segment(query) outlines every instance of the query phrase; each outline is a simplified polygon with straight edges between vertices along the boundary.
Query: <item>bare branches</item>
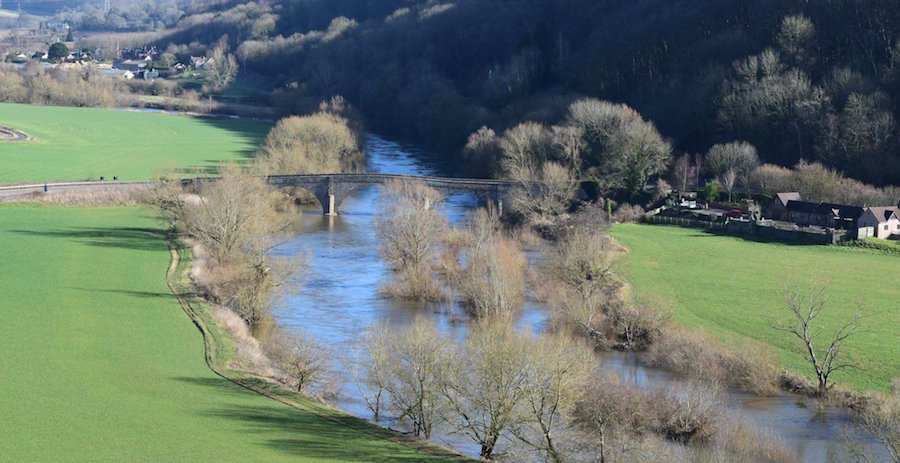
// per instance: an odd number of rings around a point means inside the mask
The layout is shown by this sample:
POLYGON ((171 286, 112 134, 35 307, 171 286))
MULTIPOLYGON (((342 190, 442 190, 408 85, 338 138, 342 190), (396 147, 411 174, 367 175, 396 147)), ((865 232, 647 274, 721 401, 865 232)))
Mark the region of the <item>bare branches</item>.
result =
POLYGON ((838 325, 834 331, 827 339, 827 348, 823 350, 815 347, 814 342, 821 339, 820 333, 821 329, 817 321, 829 301, 829 292, 827 284, 814 282, 807 287, 795 284, 783 286, 782 291, 786 308, 791 315, 788 321, 769 320, 770 326, 799 339, 803 343, 804 356, 814 368, 818 382, 818 394, 825 394, 831 387, 829 380, 832 373, 841 369, 855 367, 855 362, 845 360, 842 349, 844 343, 847 339, 860 331, 861 312, 856 312, 851 319, 838 325))
POLYGON ((269 357, 288 377, 295 386, 298 392, 304 391, 309 385, 318 381, 330 370, 332 353, 328 347, 317 341, 313 334, 302 332, 292 333, 282 330, 277 330, 271 333, 265 347, 266 352, 269 357))
POLYGON ((622 253, 607 236, 598 233, 577 230, 559 243, 556 254, 551 258, 547 271, 551 278, 560 284, 563 290, 555 304, 557 312, 565 322, 593 338, 598 339, 602 335, 599 323, 603 316, 603 309, 620 285, 613 273, 613 269, 622 253))
POLYGON ((397 296, 412 299, 439 299, 442 295, 442 289, 433 281, 432 268, 436 262, 441 239, 447 228, 446 219, 434 210, 434 205, 442 198, 438 192, 421 183, 409 182, 394 182, 387 185, 384 201, 385 209, 376 219, 376 230, 381 243, 380 252, 397 273, 396 282, 385 291, 397 296))

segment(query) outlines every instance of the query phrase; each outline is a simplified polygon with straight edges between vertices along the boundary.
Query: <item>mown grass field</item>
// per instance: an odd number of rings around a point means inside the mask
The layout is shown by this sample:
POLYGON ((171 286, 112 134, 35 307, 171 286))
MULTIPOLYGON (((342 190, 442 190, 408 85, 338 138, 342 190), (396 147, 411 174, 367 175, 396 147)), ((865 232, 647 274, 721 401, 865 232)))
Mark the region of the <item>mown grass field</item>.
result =
POLYGON ((785 282, 807 283, 813 280, 831 282, 830 300, 821 318, 821 326, 825 329, 820 340, 840 321, 851 318, 860 303, 864 304, 866 332, 851 338, 846 342, 847 352, 859 354, 861 368, 836 372, 833 379, 837 384, 863 391, 889 389, 891 380, 900 375, 900 257, 834 246, 805 246, 747 241, 740 238, 710 234, 701 230, 659 225, 624 224, 614 226, 609 233, 631 250, 623 264, 623 271, 639 297, 664 303, 673 309, 676 320, 688 328, 700 327, 726 341, 743 338, 752 338, 774 347, 788 370, 814 378, 812 371, 797 351, 794 340, 771 328, 765 319, 767 312, 787 318, 780 287, 785 282))
POLYGON ((143 113, 94 108, 78 108, 9 104, 0 104, 0 124, 20 130, 34 137, 34 141, 0 143, 0 184, 62 180, 81 180, 103 176, 107 179, 117 176, 121 180, 146 180, 162 170, 173 169, 185 174, 193 169, 213 174, 217 165, 224 160, 248 160, 270 127, 268 123, 256 120, 220 118, 200 118, 154 113, 143 113))
MULTIPOLYGON (((284 405, 250 392, 214 374, 205 363, 203 340, 166 286, 165 277, 170 255, 161 230, 148 209, 134 208, 71 209, 9 204, 0 206, 0 359, 0 462, 90 461, 141 462, 175 461, 196 462, 277 462, 281 461, 334 462, 443 461, 362 431, 284 405)), ((322 411, 326 407, 311 403, 308 408, 322 411)))

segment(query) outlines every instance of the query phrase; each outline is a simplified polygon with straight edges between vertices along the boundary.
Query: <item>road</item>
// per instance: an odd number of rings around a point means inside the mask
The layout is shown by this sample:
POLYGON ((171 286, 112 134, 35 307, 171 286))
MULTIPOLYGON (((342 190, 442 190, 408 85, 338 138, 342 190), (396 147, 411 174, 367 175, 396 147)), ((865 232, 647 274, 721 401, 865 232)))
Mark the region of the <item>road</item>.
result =
POLYGON ((9 185, 0 186, 0 197, 24 196, 29 194, 43 192, 46 186, 47 192, 80 191, 95 189, 129 189, 138 186, 149 185, 153 182, 145 181, 119 182, 120 181, 81 181, 79 182, 60 182, 36 183, 9 185))

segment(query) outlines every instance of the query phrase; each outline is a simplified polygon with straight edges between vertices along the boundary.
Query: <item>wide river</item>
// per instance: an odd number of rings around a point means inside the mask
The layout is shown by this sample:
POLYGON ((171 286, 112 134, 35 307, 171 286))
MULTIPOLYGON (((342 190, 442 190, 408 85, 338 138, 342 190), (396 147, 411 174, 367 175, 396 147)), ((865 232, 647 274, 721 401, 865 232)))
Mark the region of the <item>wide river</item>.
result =
MULTIPOLYGON (((359 190, 343 202, 337 217, 322 216, 319 208, 307 210, 297 236, 278 251, 287 254, 305 254, 309 259, 302 286, 278 305, 274 311, 277 321, 285 328, 313 333, 318 340, 327 344, 339 355, 348 351, 348 346, 371 324, 380 322, 399 327, 406 325, 417 315, 424 314, 433 318, 442 330, 458 339, 465 337, 467 323, 459 308, 452 305, 403 302, 380 296, 377 289, 390 279, 390 271, 379 256, 374 220, 380 209, 380 196, 376 187, 359 190)), ((737 415, 781 440, 798 454, 803 462, 844 461, 840 431, 850 423, 847 412, 836 409, 820 410, 813 402, 786 393, 766 398, 731 390, 728 395, 730 407, 737 415)), ((433 156, 413 146, 392 142, 370 134, 367 141, 368 169, 372 172, 419 175, 441 175, 444 171, 433 156)), ((644 387, 677 387, 678 380, 663 372, 642 367, 629 354, 611 353, 602 355, 603 367, 644 387)), ((341 373, 338 397, 332 403, 343 410, 367 419, 373 418, 348 375, 341 373)), ((468 212, 480 205, 472 194, 451 195, 440 207, 452 224, 461 224, 468 212)), ((529 299, 517 321, 520 329, 542 330, 547 314, 545 307, 529 299)), ((439 434, 432 438, 439 443, 477 456, 478 448, 464 437, 439 434)), ((888 455, 873 439, 865 445, 881 459, 888 455)), ((539 251, 527 251, 530 262, 539 258, 539 251)), ((403 430, 402 424, 387 420, 384 424, 403 430)))

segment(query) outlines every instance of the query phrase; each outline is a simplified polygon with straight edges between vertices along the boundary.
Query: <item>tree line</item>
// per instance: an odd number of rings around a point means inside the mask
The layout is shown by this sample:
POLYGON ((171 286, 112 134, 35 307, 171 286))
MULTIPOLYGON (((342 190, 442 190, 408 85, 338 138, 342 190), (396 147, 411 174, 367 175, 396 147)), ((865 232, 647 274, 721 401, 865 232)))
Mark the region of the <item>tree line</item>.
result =
POLYGON ((522 0, 490 3, 462 0, 454 3, 289 1, 251 11, 233 7, 160 39, 161 44, 214 43, 227 33, 230 50, 241 57, 242 71, 257 77, 278 95, 272 99, 286 112, 296 112, 286 94, 295 101, 341 94, 360 107, 380 132, 429 144, 449 156, 459 156, 469 136, 484 126, 499 134, 525 121, 555 126, 565 119, 569 105, 585 96, 628 104, 655 125, 677 152, 703 153, 716 144, 742 140, 755 145, 762 161, 789 168, 799 161, 817 162, 867 183, 885 184, 898 173, 897 129, 900 16, 888 1, 833 1, 818 9, 800 1, 776 2, 769 0, 689 3, 649 0, 626 6, 614 1, 575 1, 563 8, 547 0, 522 0), (269 27, 257 22, 265 16, 269 27))

